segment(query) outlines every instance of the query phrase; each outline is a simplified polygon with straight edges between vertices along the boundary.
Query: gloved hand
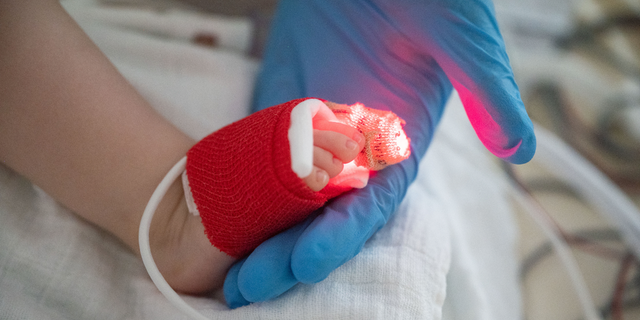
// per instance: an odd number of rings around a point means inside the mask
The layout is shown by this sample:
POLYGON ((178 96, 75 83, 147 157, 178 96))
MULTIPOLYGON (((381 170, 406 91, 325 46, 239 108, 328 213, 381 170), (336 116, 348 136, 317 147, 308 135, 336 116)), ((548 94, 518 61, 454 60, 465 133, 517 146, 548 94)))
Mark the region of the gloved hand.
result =
POLYGON ((368 239, 387 222, 403 198, 410 183, 415 179, 419 162, 429 145, 453 86, 458 91, 468 116, 481 141, 495 155, 514 163, 524 163, 531 159, 535 151, 535 136, 518 91, 495 18, 492 2, 486 0, 282 0, 276 14, 255 96, 255 110, 300 97, 313 96, 344 104, 363 103, 368 107, 393 111, 406 121, 405 130, 411 141, 411 158, 374 174, 367 187, 342 196, 302 223, 264 242, 250 256, 234 265, 228 274, 225 284, 225 296, 230 307, 235 307, 276 297, 299 282, 314 283, 323 280, 332 271, 356 255, 368 239))

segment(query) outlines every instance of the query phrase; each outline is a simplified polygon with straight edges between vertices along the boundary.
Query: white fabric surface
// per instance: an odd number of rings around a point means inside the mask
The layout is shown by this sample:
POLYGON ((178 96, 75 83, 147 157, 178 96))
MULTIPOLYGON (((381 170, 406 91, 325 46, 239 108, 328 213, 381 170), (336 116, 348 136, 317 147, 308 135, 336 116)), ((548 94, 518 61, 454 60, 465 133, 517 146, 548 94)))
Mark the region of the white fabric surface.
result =
MULTIPOLYGON (((501 177, 495 173, 495 166, 474 136, 461 110, 459 100, 453 99, 452 104, 414 183, 397 213, 365 246, 358 256, 333 272, 326 280, 314 285, 299 285, 276 300, 229 311, 220 301, 209 298, 186 297, 187 302, 212 319, 441 319, 444 302, 445 319, 518 319, 519 305, 512 244, 515 234, 501 177)), ((141 262, 117 240, 80 219, 10 169, 0 165, 0 319, 186 319, 157 290, 146 274, 141 262)), ((233 45, 214 49, 199 47, 179 38, 155 34, 149 28, 131 27, 121 23, 94 18, 112 12, 97 5, 79 5, 75 2, 65 2, 69 11, 118 68, 152 105, 184 131, 197 138, 246 115, 257 65, 233 45)), ((210 18, 213 32, 225 32, 228 25, 215 18, 210 18)))
POLYGON ((518 239, 518 233, 513 210, 508 195, 508 182, 499 169, 496 161, 484 148, 476 137, 464 113, 460 100, 455 93, 450 101, 440 128, 428 153, 427 160, 447 162, 440 165, 449 169, 441 172, 433 162, 427 169, 430 175, 441 174, 446 176, 439 178, 431 177, 440 183, 434 187, 441 191, 440 197, 448 206, 447 218, 451 235, 452 260, 447 279, 447 298, 443 307, 443 320, 468 320, 521 319, 523 315, 519 279, 519 269, 516 244, 518 239))

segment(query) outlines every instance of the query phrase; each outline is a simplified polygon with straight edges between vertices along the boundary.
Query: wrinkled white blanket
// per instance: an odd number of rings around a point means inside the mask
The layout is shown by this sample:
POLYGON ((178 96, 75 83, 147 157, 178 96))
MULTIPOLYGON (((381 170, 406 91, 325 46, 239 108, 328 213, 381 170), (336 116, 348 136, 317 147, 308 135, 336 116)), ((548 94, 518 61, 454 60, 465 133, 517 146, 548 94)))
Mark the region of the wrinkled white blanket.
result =
MULTIPOLYGON (((429 152, 421 166, 419 176, 396 214, 365 246, 358 256, 333 272, 326 280, 314 285, 298 285, 278 299, 233 310, 215 299, 187 297, 186 301, 212 319, 442 319, 462 319, 517 319, 520 310, 513 244, 515 235, 503 181, 490 157, 478 142, 464 117, 458 98, 454 98, 429 152)), ((0 165, 0 319, 187 319, 157 291, 138 259, 113 237, 85 222, 8 168, 0 165)), ((257 63, 244 56, 242 40, 235 44, 229 33, 251 32, 249 22, 211 17, 191 16, 199 22, 190 31, 226 34, 231 43, 214 49, 197 46, 187 41, 189 32, 181 25, 180 37, 166 31, 171 12, 146 12, 123 8, 104 8, 97 5, 66 2, 66 8, 124 75, 158 111, 196 139, 247 114, 257 63), (148 20, 142 21, 137 14, 144 14, 148 20)), ((185 12, 180 17, 191 20, 185 12)))

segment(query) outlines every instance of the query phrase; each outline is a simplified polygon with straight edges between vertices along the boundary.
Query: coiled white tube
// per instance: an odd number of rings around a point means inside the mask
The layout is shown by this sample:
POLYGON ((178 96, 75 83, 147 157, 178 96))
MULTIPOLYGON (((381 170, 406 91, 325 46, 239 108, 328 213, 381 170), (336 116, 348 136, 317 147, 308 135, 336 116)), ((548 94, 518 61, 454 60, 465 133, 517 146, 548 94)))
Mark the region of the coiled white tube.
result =
POLYGON ((545 215, 535 213, 541 210, 538 205, 535 199, 518 185, 513 182, 513 194, 515 198, 526 210, 532 218, 541 229, 552 245, 569 276, 572 284, 580 302, 586 319, 589 320, 602 320, 594 303, 582 273, 581 273, 577 263, 572 254, 569 246, 564 239, 560 236, 560 232, 554 223, 545 218, 545 215))
POLYGON ((619 229, 624 240, 634 253, 636 257, 640 259, 640 211, 630 199, 607 177, 599 170, 569 146, 554 135, 540 126, 536 126, 536 136, 538 140, 538 146, 534 160, 538 161, 546 167, 554 174, 561 178, 571 186, 587 201, 599 211, 602 216, 619 229))
POLYGON ((201 314, 182 299, 170 286, 166 281, 158 269, 153 259, 150 248, 149 237, 150 226, 152 219, 159 204, 172 184, 182 173, 185 169, 186 163, 186 155, 169 171, 160 183, 152 195, 146 207, 142 217, 139 229, 139 244, 141 256, 145 267, 152 280, 161 293, 176 307, 194 319, 201 320, 211 320, 201 314))
MULTIPOLYGON (((625 242, 635 252, 636 257, 640 257, 640 212, 624 193, 600 171, 579 154, 549 131, 537 125, 535 129, 538 143, 536 154, 534 161, 539 162, 557 176, 566 182, 613 224, 619 229, 625 242)), ((591 297, 582 274, 579 269, 568 245, 560 235, 560 232, 554 224, 535 212, 541 210, 535 200, 519 186, 514 183, 514 194, 517 201, 526 208, 528 212, 551 242, 569 275, 584 312, 586 319, 593 320, 602 319, 591 297)))

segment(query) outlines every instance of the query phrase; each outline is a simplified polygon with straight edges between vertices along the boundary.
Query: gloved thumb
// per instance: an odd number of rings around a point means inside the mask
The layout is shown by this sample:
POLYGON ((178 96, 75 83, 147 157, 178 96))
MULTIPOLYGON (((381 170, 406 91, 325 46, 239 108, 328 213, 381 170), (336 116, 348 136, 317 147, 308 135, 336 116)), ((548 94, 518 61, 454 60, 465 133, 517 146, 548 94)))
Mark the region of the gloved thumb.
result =
POLYGON ((531 120, 528 116, 521 98, 506 51, 503 39, 499 31, 491 1, 477 0, 465 2, 464 8, 437 7, 429 19, 423 19, 431 31, 423 43, 428 49, 446 74, 459 94, 469 119, 482 143, 495 155, 510 162, 518 164, 528 162, 535 153, 536 141, 531 120))

